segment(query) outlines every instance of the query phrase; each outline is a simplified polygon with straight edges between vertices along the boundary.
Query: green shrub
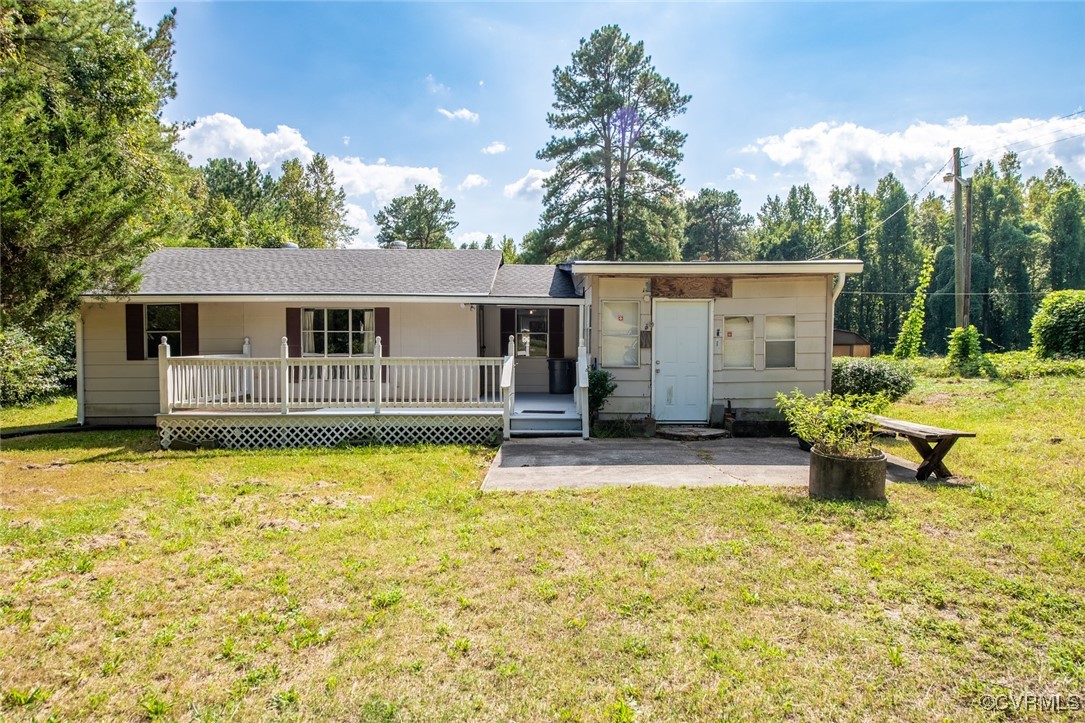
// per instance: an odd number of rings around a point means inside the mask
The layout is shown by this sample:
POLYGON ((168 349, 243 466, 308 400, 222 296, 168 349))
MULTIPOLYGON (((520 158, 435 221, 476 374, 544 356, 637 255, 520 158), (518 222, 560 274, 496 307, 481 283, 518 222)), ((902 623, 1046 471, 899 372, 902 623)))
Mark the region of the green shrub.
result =
POLYGON ((978 331, 974 326, 970 325, 965 329, 958 327, 952 331, 948 341, 947 366, 952 373, 964 377, 976 377, 982 374, 993 378, 997 375, 997 371, 983 352, 981 346, 981 339, 978 331))
POLYGON ((820 453, 839 457, 864 458, 877 456, 878 452, 872 445, 873 427, 866 421, 869 414, 878 414, 889 404, 884 395, 856 397, 845 397, 824 392, 810 397, 795 389, 790 396, 777 392, 776 405, 787 421, 792 432, 801 439, 809 443, 820 453))
POLYGON ((833 359, 832 390, 835 395, 861 397, 882 394, 890 401, 896 401, 901 398, 913 388, 915 383, 912 373, 904 364, 885 357, 864 358, 856 357, 839 357, 833 359))
POLYGON ((26 406, 53 396, 64 390, 67 384, 74 376, 71 360, 51 352, 18 326, 10 325, 0 331, 0 404, 26 406))
POLYGON ((601 369, 595 368, 589 369, 588 390, 590 419, 595 419, 605 404, 608 397, 613 393, 617 386, 611 373, 601 369))
POLYGON ((1062 290, 1049 293, 1043 300, 1031 324, 1032 348, 1037 356, 1043 358, 1062 357, 1085 358, 1085 290, 1062 290))
POLYGON ((1037 357, 1033 351, 1027 350, 987 355, 1000 379, 1014 380, 1053 376, 1085 377, 1085 359, 1044 359, 1037 357))

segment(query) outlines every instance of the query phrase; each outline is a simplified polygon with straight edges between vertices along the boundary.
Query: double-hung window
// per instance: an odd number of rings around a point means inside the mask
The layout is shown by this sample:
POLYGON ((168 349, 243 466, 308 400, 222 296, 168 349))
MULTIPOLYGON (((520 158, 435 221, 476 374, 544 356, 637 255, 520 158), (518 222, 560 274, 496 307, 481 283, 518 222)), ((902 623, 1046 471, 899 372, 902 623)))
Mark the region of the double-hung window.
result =
POLYGON ((794 368, 796 364, 796 351, 795 334, 796 328, 794 316, 765 316, 765 368, 794 368))
POLYGON ((536 357, 546 358, 548 354, 548 310, 544 308, 517 308, 515 322, 516 337, 515 339, 517 356, 536 357))
POLYGON ((375 315, 373 309, 315 308, 302 309, 302 351, 304 355, 325 356, 369 356, 373 354, 375 333, 375 315))
POLYGON ((754 365, 754 319, 750 316, 726 316, 723 322, 723 368, 743 368, 752 369, 754 365))
POLYGON ((635 367, 639 365, 640 348, 639 339, 639 303, 635 301, 611 301, 602 303, 601 312, 601 347, 602 367, 635 367))
POLYGON ((177 356, 181 354, 181 304, 146 304, 145 309, 146 358, 157 358, 162 336, 166 337, 172 356, 177 356))

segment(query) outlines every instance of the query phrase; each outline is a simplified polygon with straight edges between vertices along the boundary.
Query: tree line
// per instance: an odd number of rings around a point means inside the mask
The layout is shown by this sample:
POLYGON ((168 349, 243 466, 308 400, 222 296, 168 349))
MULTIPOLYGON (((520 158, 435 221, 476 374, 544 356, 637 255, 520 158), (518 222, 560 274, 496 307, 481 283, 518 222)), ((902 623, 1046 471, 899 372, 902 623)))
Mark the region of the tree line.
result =
MULTIPOLYGON (((194 169, 177 146, 181 128, 162 119, 163 107, 176 93, 172 38, 177 16, 171 10, 152 28, 137 23, 130 0, 15 0, 0 9, 0 222, 3 228, 0 320, 32 331, 70 313, 87 290, 120 295, 135 287, 137 266, 145 255, 160 245, 341 247, 358 233, 349 223, 345 196, 324 156, 284 161, 273 176, 251 160, 213 159, 194 169)), ((554 133, 536 155, 554 167, 546 181, 538 226, 517 243, 507 235, 461 246, 500 249, 507 263, 550 263, 572 259, 647 260, 802 260, 823 255, 863 259, 867 271, 849 280, 838 303, 837 325, 865 334, 878 352, 890 349, 916 285, 923 256, 930 250, 936 256, 924 335, 927 350, 942 352, 954 310, 952 220, 946 201, 935 193, 914 200, 892 173, 879 180, 873 192, 858 186, 835 187, 821 200, 807 184, 766 200, 754 217, 744 213, 737 193, 708 187, 688 196, 679 172, 686 136, 670 125, 692 102, 676 83, 658 73, 644 47, 615 26, 603 26, 581 41, 567 66, 553 69, 553 105, 546 118, 554 133)), ((1023 348, 1034 306, 1047 290, 1085 287, 1085 192, 1060 167, 1024 181, 1019 160, 1013 153, 978 165, 973 176, 973 316, 982 334, 998 347, 1023 348)), ((415 248, 452 248, 456 203, 421 184, 412 193, 394 199, 374 216, 381 246, 400 240, 415 248)))

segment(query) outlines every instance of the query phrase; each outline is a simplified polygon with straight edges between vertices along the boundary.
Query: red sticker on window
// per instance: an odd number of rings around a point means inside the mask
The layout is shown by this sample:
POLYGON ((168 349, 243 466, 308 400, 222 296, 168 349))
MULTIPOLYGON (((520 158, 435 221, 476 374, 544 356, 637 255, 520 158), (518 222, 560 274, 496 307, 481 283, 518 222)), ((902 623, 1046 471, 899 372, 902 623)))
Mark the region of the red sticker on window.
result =
POLYGON ((619 322, 624 321, 624 315, 618 315, 617 319, 619 322))
POLYGON ((733 332, 729 331, 725 334, 727 338, 731 338, 733 334, 733 332))

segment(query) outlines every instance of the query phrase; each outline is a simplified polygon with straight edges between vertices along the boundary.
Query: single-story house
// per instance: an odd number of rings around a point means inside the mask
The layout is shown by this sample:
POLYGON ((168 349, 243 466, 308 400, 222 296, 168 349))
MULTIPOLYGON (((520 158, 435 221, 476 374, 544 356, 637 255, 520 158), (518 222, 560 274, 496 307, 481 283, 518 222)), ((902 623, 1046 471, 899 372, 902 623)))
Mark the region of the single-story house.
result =
POLYGON ((604 411, 608 417, 654 417, 660 422, 707 423, 725 409, 771 409, 776 390, 820 391, 830 385, 833 306, 846 274, 863 270, 860 261, 725 263, 574 262, 560 265, 504 265, 500 251, 379 249, 351 250, 170 248, 153 252, 142 265, 140 289, 125 297, 84 296, 77 330, 78 406, 81 424, 156 424, 164 447, 177 440, 235 446, 331 445, 345 440, 482 442, 500 435, 587 434, 587 369, 596 365, 613 373, 618 385, 604 411))

